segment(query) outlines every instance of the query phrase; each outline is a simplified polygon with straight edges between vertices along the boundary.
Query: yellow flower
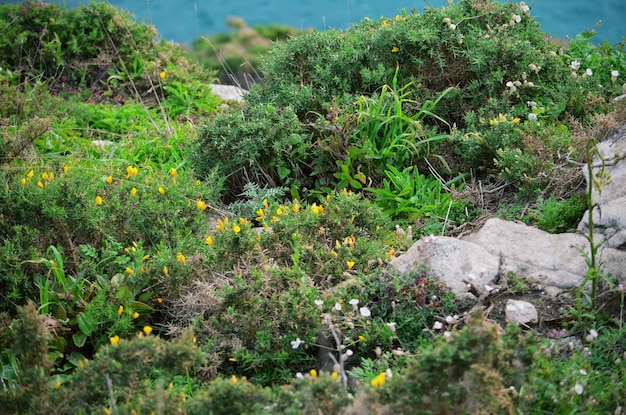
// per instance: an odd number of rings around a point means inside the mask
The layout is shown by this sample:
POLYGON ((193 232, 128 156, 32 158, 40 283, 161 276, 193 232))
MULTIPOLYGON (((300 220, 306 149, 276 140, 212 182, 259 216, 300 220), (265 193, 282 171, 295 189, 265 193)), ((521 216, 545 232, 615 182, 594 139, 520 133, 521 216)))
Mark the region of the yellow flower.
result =
POLYGON ((225 228, 224 223, 221 219, 217 219, 218 224, 215 226, 216 230, 224 230, 225 228))
POLYGON ((293 206, 293 210, 296 214, 297 213, 300 211, 300 207, 302 207, 297 203, 296 202, 293 206))
POLYGON ((513 119, 512 122, 513 124, 517 124, 520 123, 521 119, 518 117, 517 117, 513 119))
POLYGON ((49 174, 49 179, 50 181, 54 180, 54 174, 55 173, 51 172, 49 174))
POLYGON ((47 172, 44 172, 42 175, 42 179, 45 180, 49 180, 49 176, 47 172))
POLYGON ((132 317, 133 319, 137 319, 139 317, 139 313, 138 312, 134 312, 132 317))
POLYGON ((147 335, 149 335, 153 330, 154 329, 150 326, 144 326, 143 328, 143 332, 147 335))
POLYGON ((123 305, 120 305, 118 309, 118 316, 119 316, 123 313, 124 309, 123 305))
POLYGON ((269 208, 269 204, 267 200, 268 199, 264 199, 262 203, 265 209, 268 209, 269 208))
POLYGON ((400 50, 399 49, 397 46, 393 46, 391 50, 392 53, 396 53, 400 50))
POLYGON ((211 236, 207 236, 205 239, 206 244, 209 245, 213 245, 214 242, 212 237, 211 236))
POLYGON ((131 275, 135 274, 134 273, 134 270, 129 267, 126 267, 125 272, 131 275))
POLYGON ((395 17, 396 22, 397 21, 402 21, 406 20, 406 17, 405 16, 397 15, 395 17))
POLYGON ((38 181, 37 185, 41 188, 43 189, 44 187, 43 183, 40 181, 38 181))
POLYGON ((162 271, 164 275, 168 275, 169 272, 167 266, 164 266, 162 270, 162 271))
POLYGON ((338 372, 334 371, 333 371, 331 375, 331 378, 334 380, 336 380, 339 376, 338 372))
POLYGON ((360 335, 359 334, 358 339, 361 341, 366 341, 366 338, 364 336, 360 335))
POLYGON ((98 206, 102 205, 103 201, 103 198, 100 196, 96 196, 95 198, 95 202, 98 206))
POLYGON ((159 75, 160 79, 164 79, 166 76, 166 71, 161 71, 159 75))
POLYGON ((206 210, 207 206, 202 200, 198 200, 196 203, 197 208, 201 210, 202 211, 206 210))
POLYGON ((142 259, 142 260, 146 261, 145 260, 149 259, 151 255, 149 254, 147 254, 143 256, 142 259))
POLYGON ((498 117, 499 121, 504 122, 506 121, 506 116, 500 113, 498 117))
POLYGON ((108 408, 104 407, 102 408, 105 415, 110 415, 111 413, 111 412, 108 408))
POLYGON ((66 165, 64 165, 63 168, 64 173, 67 173, 69 169, 70 168, 66 165))
POLYGON ((314 204, 311 207, 311 212, 316 215, 320 213, 320 208, 316 203, 312 203, 314 204))
POLYGON ((233 229, 235 233, 239 233, 241 231, 241 227, 239 225, 235 224, 233 224, 233 229))
POLYGON ((113 177, 109 175, 109 176, 105 178, 105 182, 108 184, 111 184, 113 180, 113 177))
POLYGON ((238 384, 238 380, 236 376, 236 375, 233 374, 230 379, 231 379, 232 382, 236 384, 237 382, 238 384))
POLYGON ((394 249, 390 249, 387 253, 387 257, 390 261, 393 258, 395 251, 394 249))
POLYGON ((495 118, 489 120, 489 124, 490 126, 495 125, 497 125, 499 123, 497 119, 495 118))
POLYGON ((55 383, 54 387, 55 389, 59 389, 61 385, 62 384, 60 380, 57 380, 55 383))
POLYGON ((276 210, 276 214, 280 216, 281 215, 283 215, 283 212, 281 208, 280 207, 276 210))
POLYGON ((137 189, 134 187, 133 187, 130 192, 130 195, 133 196, 137 193, 137 189))
POLYGON ((21 181, 22 186, 25 186, 27 180, 25 179, 27 178, 22 178, 21 181))
POLYGON ((127 174, 126 178, 128 179, 128 178, 136 176, 138 173, 138 168, 132 166, 128 166, 126 169, 127 174))
POLYGON ((244 218, 239 217, 241 218, 238 219, 240 224, 244 226, 248 226, 249 225, 249 221, 244 218))
POLYGON ((32 179, 33 175, 34 175, 34 171, 32 170, 27 173, 27 177, 28 179, 32 179))
POLYGON ((116 335, 109 338, 109 340, 111 345, 117 345, 119 343, 120 339, 119 335, 116 335))
POLYGON ((166 194, 165 193, 165 191, 163 187, 159 187, 158 190, 158 192, 162 195, 166 194))
POLYGON ((176 257, 176 260, 182 264, 185 265, 186 263, 186 258, 183 254, 179 252, 176 257))
POLYGON ((315 378, 316 376, 317 378, 317 373, 316 369, 311 369, 310 371, 310 375, 315 378))
POLYGON ((382 372, 378 375, 373 379, 372 379, 371 383, 373 387, 381 387, 384 385, 386 378, 386 376, 384 372, 382 372))
POLYGON ((355 263, 354 261, 346 261, 346 263, 348 267, 349 271, 350 270, 354 267, 355 263))
POLYGON ((257 219, 259 219, 263 217, 264 215, 264 210, 260 208, 256 211, 256 213, 258 217, 257 219))

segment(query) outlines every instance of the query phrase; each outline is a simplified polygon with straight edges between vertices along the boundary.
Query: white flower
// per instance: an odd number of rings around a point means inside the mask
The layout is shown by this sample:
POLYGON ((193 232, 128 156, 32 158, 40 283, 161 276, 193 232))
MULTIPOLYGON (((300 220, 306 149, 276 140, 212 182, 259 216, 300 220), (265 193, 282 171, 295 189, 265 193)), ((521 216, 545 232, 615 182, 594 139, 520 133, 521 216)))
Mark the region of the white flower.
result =
POLYGON ((341 304, 338 302, 336 302, 334 306, 334 309, 337 311, 341 311, 342 309, 341 304))
POLYGON ((578 383, 576 383, 573 389, 574 389, 575 393, 579 395, 581 395, 582 394, 584 389, 582 385, 578 383))
POLYGON ((441 21, 446 24, 450 24, 451 23, 451 19, 448 17, 445 18, 441 21))
POLYGON ((297 338, 296 340, 290 342, 293 349, 298 349, 301 344, 304 343, 301 339, 297 338))
POLYGON ((314 301, 315 304, 320 311, 324 308, 322 308, 323 304, 323 300, 318 299, 314 301))
POLYGON ((529 113, 528 116, 528 120, 531 121, 536 121, 538 117, 537 114, 533 113, 529 113))
POLYGON ((458 323, 458 315, 453 315, 455 316, 446 316, 446 322, 449 324, 453 324, 458 323))
POLYGON ((396 323, 394 322, 385 323, 387 324, 387 325, 394 334, 396 330, 396 323))
POLYGON ((586 370, 582 369, 578 372, 582 375, 585 376, 588 374, 586 370))
POLYGON ((521 21, 522 20, 520 15, 513 14, 512 18, 516 23, 520 23, 521 21))
POLYGON ((521 3, 520 1, 520 10, 524 13, 528 14, 530 9, 528 5, 527 6, 523 0, 521 3))
POLYGON ((347 349, 345 352, 345 353, 347 356, 351 356, 353 355, 353 351, 351 349, 347 349))
POLYGON ((450 25, 449 23, 449 28, 454 31, 455 30, 457 26, 456 25, 451 23, 450 25))
POLYGON ((296 378, 304 378, 304 376, 301 372, 297 372, 296 374, 296 378))
POLYGON ((589 333, 586 337, 586 341, 588 342, 592 342, 593 341, 598 337, 598 333, 596 330, 592 329, 591 329, 589 333))
POLYGON ((510 81, 509 80, 506 84, 507 87, 513 92, 515 92, 517 89, 514 82, 510 81))
POLYGON ((580 68, 580 64, 581 64, 579 60, 574 60, 576 61, 572 61, 570 65, 570 68, 574 70, 578 70, 580 68))
POLYGON ((611 79, 614 83, 616 81, 618 76, 619 76, 619 71, 615 70, 612 70, 611 73, 611 79))
POLYGON ((385 374, 386 372, 386 377, 388 378, 392 378, 393 376, 393 374, 390 368, 387 368, 385 374))
POLYGON ((590 76, 594 75, 593 74, 593 71, 589 68, 587 68, 585 72, 585 75, 590 76))
POLYGON ((433 326, 433 330, 441 330, 443 328, 443 324, 441 322, 437 321, 438 322, 435 322, 433 326))
POLYGON ((359 300, 357 299, 352 299, 349 301, 349 305, 350 304, 354 306, 359 304, 359 300))
POLYGON ((451 337, 452 333, 448 331, 445 331, 443 334, 445 338, 447 338, 451 337))
POLYGON ((369 317, 371 316, 371 312, 369 308, 365 307, 361 307, 359 310, 361 315, 364 317, 369 317))

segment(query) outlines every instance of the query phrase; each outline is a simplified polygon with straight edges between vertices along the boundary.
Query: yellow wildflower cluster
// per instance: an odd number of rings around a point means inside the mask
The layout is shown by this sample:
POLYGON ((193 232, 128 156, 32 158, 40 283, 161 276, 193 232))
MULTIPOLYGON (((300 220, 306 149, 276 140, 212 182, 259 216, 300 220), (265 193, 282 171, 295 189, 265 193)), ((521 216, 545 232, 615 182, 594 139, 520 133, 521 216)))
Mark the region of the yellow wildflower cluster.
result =
MULTIPOLYGON (((501 123, 505 123, 509 121, 508 120, 506 116, 500 113, 498 116, 489 120, 489 125, 492 126, 497 125, 501 123)), ((510 121, 511 123, 516 124, 520 123, 521 119, 517 117, 515 118, 514 118, 510 121)))

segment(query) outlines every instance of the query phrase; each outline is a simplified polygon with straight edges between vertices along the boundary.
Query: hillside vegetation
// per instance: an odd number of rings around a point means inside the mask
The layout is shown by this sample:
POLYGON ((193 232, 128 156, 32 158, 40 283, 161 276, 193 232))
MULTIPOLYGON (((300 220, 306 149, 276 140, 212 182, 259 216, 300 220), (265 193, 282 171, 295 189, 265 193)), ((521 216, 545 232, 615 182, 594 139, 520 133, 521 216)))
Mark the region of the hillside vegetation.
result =
POLYGON ((72 9, 39 1, 0 5, 0 270, 0 412, 19 414, 418 414, 620 413, 626 405, 626 338, 623 322, 625 289, 603 273, 601 291, 619 299, 619 310, 606 308, 582 286, 576 292, 579 304, 563 311, 564 317, 548 339, 526 327, 496 325, 470 300, 461 301, 425 267, 401 276, 387 264, 422 236, 433 234, 457 235, 491 214, 519 220, 555 233, 573 229, 589 205, 580 166, 591 162, 596 143, 626 120, 626 100, 612 101, 626 92, 626 43, 595 45, 592 31, 581 33, 565 47, 550 40, 532 17, 529 5, 485 0, 461 0, 446 7, 363 21, 347 30, 287 32, 262 57, 258 80, 242 104, 222 101, 210 92, 218 72, 203 65, 205 51, 187 52, 178 45, 159 40, 156 30, 108 4, 95 2, 72 9))

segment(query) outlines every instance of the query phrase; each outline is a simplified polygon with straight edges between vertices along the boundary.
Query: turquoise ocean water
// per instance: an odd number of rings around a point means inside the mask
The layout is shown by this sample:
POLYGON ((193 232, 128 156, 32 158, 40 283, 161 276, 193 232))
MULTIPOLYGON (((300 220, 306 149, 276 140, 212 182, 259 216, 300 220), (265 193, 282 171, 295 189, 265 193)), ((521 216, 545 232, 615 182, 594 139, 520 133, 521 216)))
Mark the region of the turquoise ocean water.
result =
MULTIPOLYGON (((425 5, 440 7, 448 4, 448 0, 413 1, 403 0, 320 0, 314 1, 292 0, 109 0, 109 3, 132 12, 138 20, 155 25, 161 37, 175 42, 191 44, 198 36, 227 31, 226 19, 229 15, 242 17, 249 25, 259 24, 280 23, 300 28, 314 28, 322 30, 328 28, 346 28, 364 18, 393 17, 402 9, 421 11, 425 5)), ((527 0, 526 3, 532 6, 531 14, 540 22, 544 31, 558 38, 571 37, 586 29, 595 29, 597 21, 602 21, 602 26, 597 31, 596 43, 600 43, 606 39, 612 44, 619 42, 626 33, 626 0, 527 0)), ((64 0, 68 6, 74 6, 80 3, 88 3, 88 0, 64 0)))

